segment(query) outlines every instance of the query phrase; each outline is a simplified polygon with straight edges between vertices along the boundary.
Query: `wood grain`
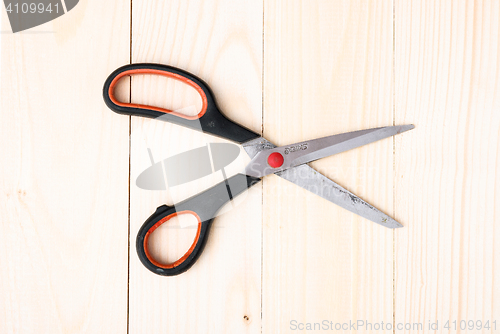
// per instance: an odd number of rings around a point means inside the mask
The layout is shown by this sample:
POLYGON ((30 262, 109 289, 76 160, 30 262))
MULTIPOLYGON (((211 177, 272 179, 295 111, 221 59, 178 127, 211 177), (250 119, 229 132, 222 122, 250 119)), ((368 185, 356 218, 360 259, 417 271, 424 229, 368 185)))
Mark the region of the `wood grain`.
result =
POLYGON ((395 323, 416 322, 425 323, 439 321, 442 330, 434 331, 423 329, 425 333, 444 333, 445 321, 450 321, 450 333, 493 333, 493 329, 454 329, 452 322, 471 321, 491 322, 500 319, 500 283, 498 279, 500 264, 498 243, 500 232, 498 228, 500 200, 499 162, 500 102, 499 3, 495 1, 464 2, 432 1, 413 2, 396 1, 396 26, 395 37, 396 123, 414 122, 416 126, 413 136, 397 139, 395 148, 396 166, 396 218, 407 222, 407 226, 396 238, 396 274, 395 323))
MULTIPOLYGON (((103 104, 101 92, 107 73, 129 59, 129 7, 122 1, 90 1, 83 2, 62 17, 26 32, 2 34, 1 51, 1 80, 0 149, 3 159, 0 170, 0 333, 125 333, 127 325, 127 246, 128 120, 112 113, 103 104)), ((2 31, 10 31, 6 14, 2 8, 2 31)))
MULTIPOLYGON (((256 186, 246 194, 239 197, 236 205, 227 205, 225 214, 216 219, 205 250, 196 264, 181 276, 161 277, 150 272, 140 263, 133 246, 130 255, 130 333, 256 333, 260 331, 262 198, 260 186, 256 186)), ((191 72, 206 81, 213 90, 220 108, 229 118, 260 133, 262 118, 262 2, 234 1, 203 2, 193 1, 133 1, 132 62, 155 62, 175 66, 191 72)), ((135 179, 150 163, 147 148, 152 151, 155 161, 198 147, 222 140, 174 125, 152 120, 133 118, 131 142, 131 244, 134 246, 136 233, 145 220, 159 205, 176 203, 223 180, 221 172, 159 193, 140 189, 135 185, 135 179)), ((196 106, 197 101, 188 94, 186 88, 158 78, 134 78, 132 80, 132 100, 176 109, 196 106)), ((170 251, 180 255, 189 248, 189 241, 195 229, 166 226, 157 238, 172 242, 168 245, 155 244, 157 255, 170 251), (178 240, 172 240, 171 233, 178 240)), ((228 176, 244 166, 240 160, 226 169, 228 176)))
MULTIPOLYGON (((265 1, 264 56, 264 136, 280 145, 338 133, 392 124, 392 3, 388 1, 319 1, 311 2, 265 1)), ((391 322, 392 318, 393 232, 363 219, 278 177, 269 176, 264 181, 263 280, 263 333, 288 333, 293 327, 292 321, 299 323, 320 323, 324 320, 340 323, 359 320, 391 322)), ((393 208, 393 169, 392 140, 385 140, 358 149, 321 160, 312 165, 318 170, 390 215, 393 208)))
MULTIPOLYGON (((69 13, 53 21, 19 34, 1 33, 0 192, 0 333, 287 333, 293 331, 292 323, 346 323, 359 320, 386 324, 384 333, 493 333, 500 330, 500 265, 499 192, 500 74, 500 5, 498 1, 392 1, 344 0, 291 1, 279 0, 247 1, 82 1, 69 13), (281 145, 328 135, 390 124, 416 124, 411 132, 315 162, 312 166, 406 226, 394 232, 378 226, 273 175, 231 203, 216 220, 204 254, 188 272, 176 277, 158 277, 144 268, 136 256, 135 237, 142 223, 159 205, 176 203, 222 180, 221 172, 165 191, 149 191, 136 186, 137 176, 155 161, 222 140, 160 121, 113 114, 103 103, 100 89, 111 70, 130 62, 155 62, 180 67, 197 75, 211 85, 221 109, 230 118, 281 145), (460 329, 460 321, 475 321, 475 329, 460 329), (476 329, 477 321, 489 321, 490 329, 476 329), (428 323, 438 321, 439 329, 429 329, 428 323)), ((123 80, 118 91, 120 99, 172 108, 192 115, 201 106, 194 90, 161 77, 139 77, 123 80)), ((184 218, 158 229, 151 242, 155 256, 167 262, 180 257, 189 246, 196 229, 184 218)), ((228 176, 240 171, 247 160, 245 152, 225 170, 228 176)), ((9 32, 7 14, 2 10, 2 32, 9 32)), ((364 326, 348 332, 372 333, 364 326)))

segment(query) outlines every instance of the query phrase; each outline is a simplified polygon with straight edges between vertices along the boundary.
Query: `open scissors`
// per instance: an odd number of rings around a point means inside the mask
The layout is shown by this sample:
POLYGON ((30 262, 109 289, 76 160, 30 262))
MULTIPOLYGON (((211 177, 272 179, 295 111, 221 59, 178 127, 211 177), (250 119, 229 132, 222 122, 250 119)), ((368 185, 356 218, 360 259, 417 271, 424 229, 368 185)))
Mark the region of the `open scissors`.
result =
POLYGON ((216 214, 225 204, 269 174, 275 174, 332 202, 356 214, 388 228, 402 227, 401 224, 335 183, 311 167, 306 163, 348 150, 413 129, 414 125, 391 126, 351 132, 326 137, 278 147, 256 133, 229 120, 219 111, 212 92, 206 83, 192 74, 174 67, 158 64, 143 63, 123 66, 114 71, 107 79, 104 85, 103 94, 106 105, 115 112, 128 115, 156 118, 224 138, 242 145, 251 160, 243 173, 237 174, 202 192, 173 206, 162 205, 147 219, 140 229, 136 241, 136 246, 139 258, 146 268, 157 274, 167 276, 177 275, 186 271, 196 262, 205 246, 211 225, 216 214), (143 74, 160 75, 178 80, 193 87, 201 96, 202 104, 201 112, 194 116, 188 116, 166 109, 138 104, 119 102, 114 95, 114 87, 121 77, 143 74), (198 221, 197 231, 193 244, 183 256, 173 263, 166 264, 156 261, 151 255, 148 249, 148 238, 154 230, 174 216, 185 213, 194 215, 198 221))

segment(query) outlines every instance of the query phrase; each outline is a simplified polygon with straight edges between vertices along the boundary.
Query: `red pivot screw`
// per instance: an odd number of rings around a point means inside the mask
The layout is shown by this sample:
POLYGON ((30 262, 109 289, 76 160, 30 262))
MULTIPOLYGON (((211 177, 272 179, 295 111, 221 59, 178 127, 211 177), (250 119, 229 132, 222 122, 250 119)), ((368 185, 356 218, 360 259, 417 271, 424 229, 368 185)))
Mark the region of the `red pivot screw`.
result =
POLYGON ((269 155, 268 160, 267 160, 269 165, 273 168, 278 168, 282 166, 284 161, 284 157, 279 153, 278 152, 274 152, 269 155))

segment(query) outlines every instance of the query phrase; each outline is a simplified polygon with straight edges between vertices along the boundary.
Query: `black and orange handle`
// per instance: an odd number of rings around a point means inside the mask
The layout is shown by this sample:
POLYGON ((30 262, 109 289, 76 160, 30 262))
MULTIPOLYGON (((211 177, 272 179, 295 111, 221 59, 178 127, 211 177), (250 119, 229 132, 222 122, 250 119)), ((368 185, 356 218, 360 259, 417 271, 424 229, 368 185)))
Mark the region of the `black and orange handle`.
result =
POLYGON ((114 71, 106 80, 103 89, 103 95, 106 105, 112 110, 117 113, 128 115, 156 118, 161 117, 160 119, 196 130, 201 131, 239 143, 243 143, 260 136, 252 131, 230 120, 223 115, 218 108, 213 94, 207 84, 194 75, 183 70, 171 66, 149 63, 137 63, 123 66, 114 71), (135 75, 160 75, 180 81, 192 87, 200 94, 202 101, 202 107, 200 112, 194 116, 187 116, 168 109, 140 104, 121 102, 114 96, 114 90, 119 80, 124 77, 135 75))
POLYGON ((258 182, 260 179, 242 174, 238 174, 230 178, 197 195, 190 198, 174 206, 160 206, 146 221, 140 229, 136 241, 136 245, 138 256, 144 266, 154 273, 165 276, 171 276, 180 274, 186 271, 194 264, 201 254, 206 244, 211 225, 218 211, 228 202, 238 195, 258 182), (179 259, 172 263, 166 264, 158 261, 154 259, 149 250, 148 245, 149 238, 156 228, 163 224, 168 222, 171 218, 181 214, 192 214, 198 219, 198 229, 193 243, 186 253, 179 259))

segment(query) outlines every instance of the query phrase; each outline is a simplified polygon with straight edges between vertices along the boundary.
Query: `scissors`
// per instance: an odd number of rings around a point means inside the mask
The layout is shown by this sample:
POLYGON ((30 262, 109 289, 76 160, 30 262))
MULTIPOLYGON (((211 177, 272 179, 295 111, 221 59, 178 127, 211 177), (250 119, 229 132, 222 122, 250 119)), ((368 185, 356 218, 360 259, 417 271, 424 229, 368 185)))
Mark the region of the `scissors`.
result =
POLYGON ((162 205, 148 218, 139 230, 136 241, 136 247, 139 258, 145 267, 154 273, 165 276, 179 275, 189 269, 197 260, 205 247, 211 226, 217 212, 229 201, 257 183, 266 175, 275 174, 332 202, 358 215, 388 228, 399 228, 401 224, 312 168, 306 163, 351 149, 413 129, 414 125, 391 126, 351 132, 301 142, 278 147, 258 134, 226 118, 218 108, 213 94, 208 85, 196 76, 178 68, 160 64, 139 63, 124 66, 117 69, 106 80, 103 89, 103 96, 106 104, 112 111, 121 114, 159 119, 217 136, 242 145, 244 149, 251 159, 244 171, 229 178, 204 191, 173 206, 162 205), (121 78, 140 74, 159 75, 178 80, 194 88, 201 97, 202 103, 201 111, 197 115, 189 116, 167 109, 139 104, 119 102, 114 94, 114 88, 121 78), (193 243, 184 255, 173 263, 161 263, 154 259, 148 249, 148 239, 153 231, 179 214, 192 214, 198 221, 196 236, 193 243))

